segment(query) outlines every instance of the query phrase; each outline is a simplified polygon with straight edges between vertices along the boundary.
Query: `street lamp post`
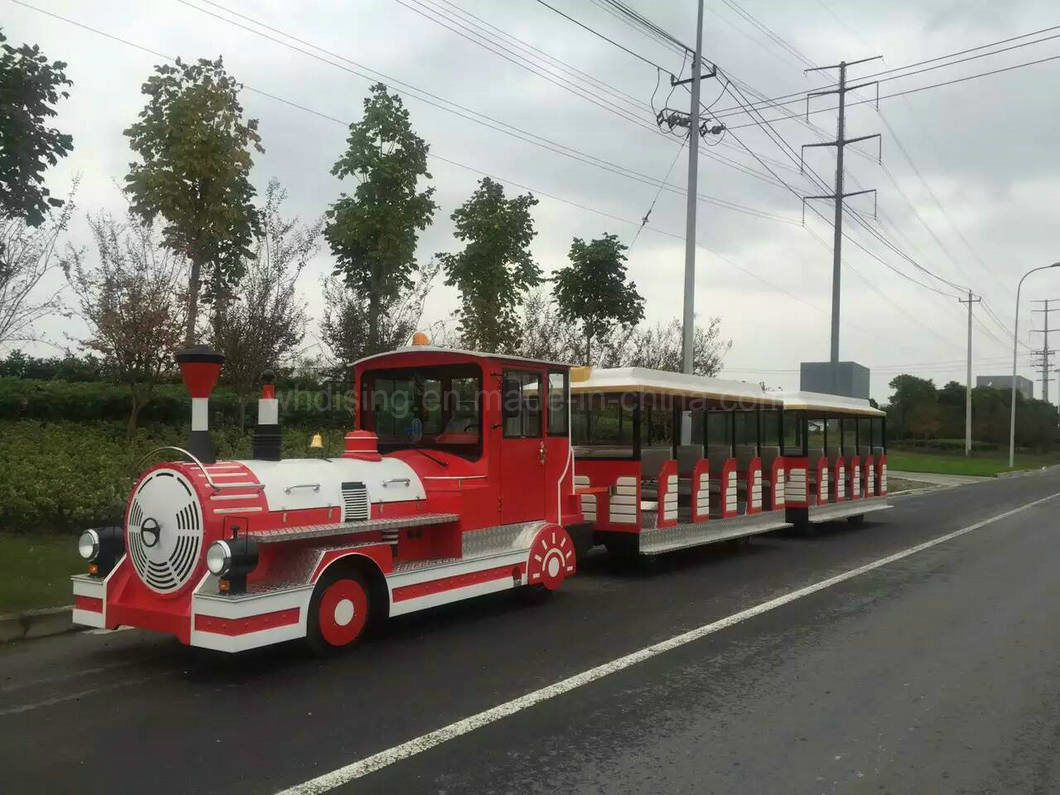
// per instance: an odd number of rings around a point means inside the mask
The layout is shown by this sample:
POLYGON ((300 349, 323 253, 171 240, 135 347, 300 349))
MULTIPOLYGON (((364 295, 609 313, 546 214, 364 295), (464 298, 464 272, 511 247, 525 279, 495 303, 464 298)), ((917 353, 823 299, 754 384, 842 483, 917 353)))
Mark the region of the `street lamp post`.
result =
POLYGON ((1017 364, 1018 326, 1020 292, 1024 280, 1033 273, 1043 270, 1060 267, 1060 261, 1050 265, 1042 266, 1031 269, 1023 275, 1018 283, 1014 324, 1013 363, 1011 390, 1010 427, 1009 468, 1013 468, 1014 462, 1015 420, 1017 364))

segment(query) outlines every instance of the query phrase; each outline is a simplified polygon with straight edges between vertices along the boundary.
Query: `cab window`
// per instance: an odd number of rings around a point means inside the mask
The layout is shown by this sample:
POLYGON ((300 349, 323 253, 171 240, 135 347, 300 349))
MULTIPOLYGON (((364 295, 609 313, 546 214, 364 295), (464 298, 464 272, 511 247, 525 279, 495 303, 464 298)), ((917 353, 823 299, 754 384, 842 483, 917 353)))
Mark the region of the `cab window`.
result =
POLYGON ((568 417, 569 395, 569 379, 567 371, 551 371, 548 375, 548 435, 553 436, 564 436, 568 434, 569 428, 568 417))
POLYGON ((508 438, 537 437, 541 436, 541 374, 533 372, 518 370, 506 370, 503 374, 503 382, 504 418, 503 422, 504 436, 508 438))
POLYGON ((477 458, 481 452, 481 370, 474 364, 366 371, 361 377, 360 427, 377 433, 380 449, 385 451, 411 447, 434 447, 448 450, 468 458, 477 458))

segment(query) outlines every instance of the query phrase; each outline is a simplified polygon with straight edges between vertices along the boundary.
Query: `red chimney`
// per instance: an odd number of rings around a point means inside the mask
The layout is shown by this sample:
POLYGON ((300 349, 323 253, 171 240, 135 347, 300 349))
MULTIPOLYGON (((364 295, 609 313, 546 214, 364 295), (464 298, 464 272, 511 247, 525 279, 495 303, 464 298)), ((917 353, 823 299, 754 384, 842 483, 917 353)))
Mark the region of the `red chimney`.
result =
POLYGON ((213 449, 208 430, 208 405, 210 396, 218 379, 225 356, 206 345, 196 345, 180 351, 176 355, 185 385, 192 397, 192 412, 191 431, 188 443, 188 451, 203 463, 214 463, 213 449))

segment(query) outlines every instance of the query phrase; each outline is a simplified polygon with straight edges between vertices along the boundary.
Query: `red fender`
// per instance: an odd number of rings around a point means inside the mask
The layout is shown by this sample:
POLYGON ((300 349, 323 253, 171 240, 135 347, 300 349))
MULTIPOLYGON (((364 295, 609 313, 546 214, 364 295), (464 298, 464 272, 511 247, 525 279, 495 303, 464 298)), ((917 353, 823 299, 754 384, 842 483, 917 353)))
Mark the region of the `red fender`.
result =
POLYGON ((547 590, 555 590, 560 586, 565 578, 574 574, 576 570, 576 557, 573 544, 566 530, 558 525, 545 525, 537 534, 532 542, 526 566, 527 585, 543 585, 547 590))

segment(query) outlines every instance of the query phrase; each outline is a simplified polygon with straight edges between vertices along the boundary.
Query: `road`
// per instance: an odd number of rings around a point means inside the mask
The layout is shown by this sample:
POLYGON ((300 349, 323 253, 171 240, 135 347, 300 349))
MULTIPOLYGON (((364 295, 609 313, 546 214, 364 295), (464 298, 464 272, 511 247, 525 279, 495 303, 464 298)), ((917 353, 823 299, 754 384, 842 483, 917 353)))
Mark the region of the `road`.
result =
POLYGON ((230 657, 184 648, 172 640, 136 631, 70 634, 0 648, 0 766, 4 792, 276 792, 383 752, 384 767, 352 782, 333 775, 340 792, 501 791, 676 792, 1060 792, 1060 556, 1056 513, 1060 496, 1060 472, 1045 473, 895 498, 895 507, 858 527, 835 524, 813 538, 773 536, 670 556, 653 575, 621 569, 599 554, 586 559, 579 575, 544 604, 525 607, 508 594, 402 618, 350 655, 319 661, 290 646, 230 657), (390 749, 476 714, 647 647, 732 616, 720 628, 436 745, 418 740, 404 759, 390 749), (1021 507, 1009 516, 874 568, 866 564, 1021 507), (742 612, 771 600, 774 606, 738 621, 742 612), (827 587, 813 588, 830 577, 857 571, 827 587))

